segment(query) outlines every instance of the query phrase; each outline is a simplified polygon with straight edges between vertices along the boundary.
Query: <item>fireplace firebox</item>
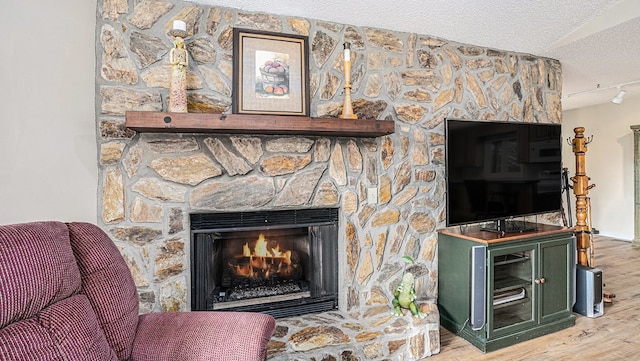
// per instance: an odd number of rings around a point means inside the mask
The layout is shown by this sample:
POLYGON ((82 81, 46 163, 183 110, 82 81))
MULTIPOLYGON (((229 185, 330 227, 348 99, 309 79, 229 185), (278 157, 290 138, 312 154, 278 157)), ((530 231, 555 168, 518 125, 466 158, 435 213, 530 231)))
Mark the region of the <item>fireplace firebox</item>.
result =
POLYGON ((250 311, 268 313, 275 317, 284 317, 326 311, 337 308, 338 270, 338 210, 334 208, 246 212, 200 213, 191 214, 191 310, 250 311))

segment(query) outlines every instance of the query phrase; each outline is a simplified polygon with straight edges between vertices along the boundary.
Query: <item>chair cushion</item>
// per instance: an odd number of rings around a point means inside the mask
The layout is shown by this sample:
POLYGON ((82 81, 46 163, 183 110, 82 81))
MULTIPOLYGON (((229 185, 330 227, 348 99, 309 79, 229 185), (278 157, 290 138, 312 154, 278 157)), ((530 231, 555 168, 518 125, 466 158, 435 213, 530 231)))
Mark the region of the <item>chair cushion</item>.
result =
POLYGON ((82 279, 82 293, 87 296, 95 313, 108 342, 120 359, 125 360, 130 358, 132 348, 138 322, 138 297, 136 287, 128 267, 118 249, 108 235, 98 227, 88 223, 77 222, 67 224, 70 233, 71 245, 76 256, 82 279))
POLYGON ((69 241, 68 229, 63 222, 34 222, 0 226, 0 329, 16 321, 32 318, 45 307, 79 292, 81 285, 81 277, 69 241))
POLYGON ((235 361, 248 360, 257 361, 266 359, 267 353, 267 345, 275 328, 275 319, 271 316, 266 314, 247 312, 218 312, 199 311, 195 312, 181 312, 153 313, 141 315, 131 360, 136 361, 181 360, 187 361, 204 360, 216 360, 235 361))
POLYGON ((101 329, 85 295, 75 295, 47 307, 32 318, 16 322, 0 330, 0 360, 28 360, 32 361, 57 360, 81 361, 106 360, 118 360, 116 355, 110 347, 101 329))

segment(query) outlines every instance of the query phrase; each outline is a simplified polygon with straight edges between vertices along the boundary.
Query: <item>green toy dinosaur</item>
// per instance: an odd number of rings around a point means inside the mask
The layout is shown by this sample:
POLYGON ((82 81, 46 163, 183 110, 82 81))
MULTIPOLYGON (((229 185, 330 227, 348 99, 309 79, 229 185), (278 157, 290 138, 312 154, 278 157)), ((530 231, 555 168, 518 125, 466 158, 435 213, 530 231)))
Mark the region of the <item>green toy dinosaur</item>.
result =
MULTIPOLYGON (((402 277, 401 281, 394 293, 394 298, 392 302, 394 309, 393 314, 396 316, 402 316, 403 314, 401 308, 409 309, 414 316, 422 318, 427 316, 419 310, 416 300, 416 294, 414 284, 415 280, 414 275, 410 272, 405 272, 402 277)), ((406 256, 402 259, 413 264, 413 259, 406 256)))

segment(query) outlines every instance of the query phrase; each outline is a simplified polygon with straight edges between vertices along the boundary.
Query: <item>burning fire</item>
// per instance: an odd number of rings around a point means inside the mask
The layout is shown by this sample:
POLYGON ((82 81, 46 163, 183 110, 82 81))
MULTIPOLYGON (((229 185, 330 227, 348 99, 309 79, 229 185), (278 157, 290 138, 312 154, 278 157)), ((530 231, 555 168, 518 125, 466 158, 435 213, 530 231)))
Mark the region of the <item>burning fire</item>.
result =
POLYGON ((244 244, 241 257, 249 261, 241 265, 236 265, 236 274, 241 276, 269 278, 273 274, 289 273, 292 265, 291 258, 292 253, 290 250, 284 251, 280 251, 280 245, 277 243, 275 248, 268 249, 268 243, 263 234, 260 234, 252 251, 248 242, 244 244))

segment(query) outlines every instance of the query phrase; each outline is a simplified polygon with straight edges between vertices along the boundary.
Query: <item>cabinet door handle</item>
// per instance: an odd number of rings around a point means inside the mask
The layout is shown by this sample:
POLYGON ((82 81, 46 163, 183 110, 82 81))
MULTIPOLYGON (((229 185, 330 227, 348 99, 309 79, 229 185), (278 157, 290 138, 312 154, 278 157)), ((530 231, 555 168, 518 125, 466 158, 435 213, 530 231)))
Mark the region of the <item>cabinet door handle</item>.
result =
POLYGON ((540 279, 540 283, 543 284, 547 281, 546 280, 544 277, 540 279))
POLYGON ((539 285, 542 284, 543 284, 547 281, 546 280, 544 277, 540 279, 535 279, 535 281, 534 282, 539 285))

